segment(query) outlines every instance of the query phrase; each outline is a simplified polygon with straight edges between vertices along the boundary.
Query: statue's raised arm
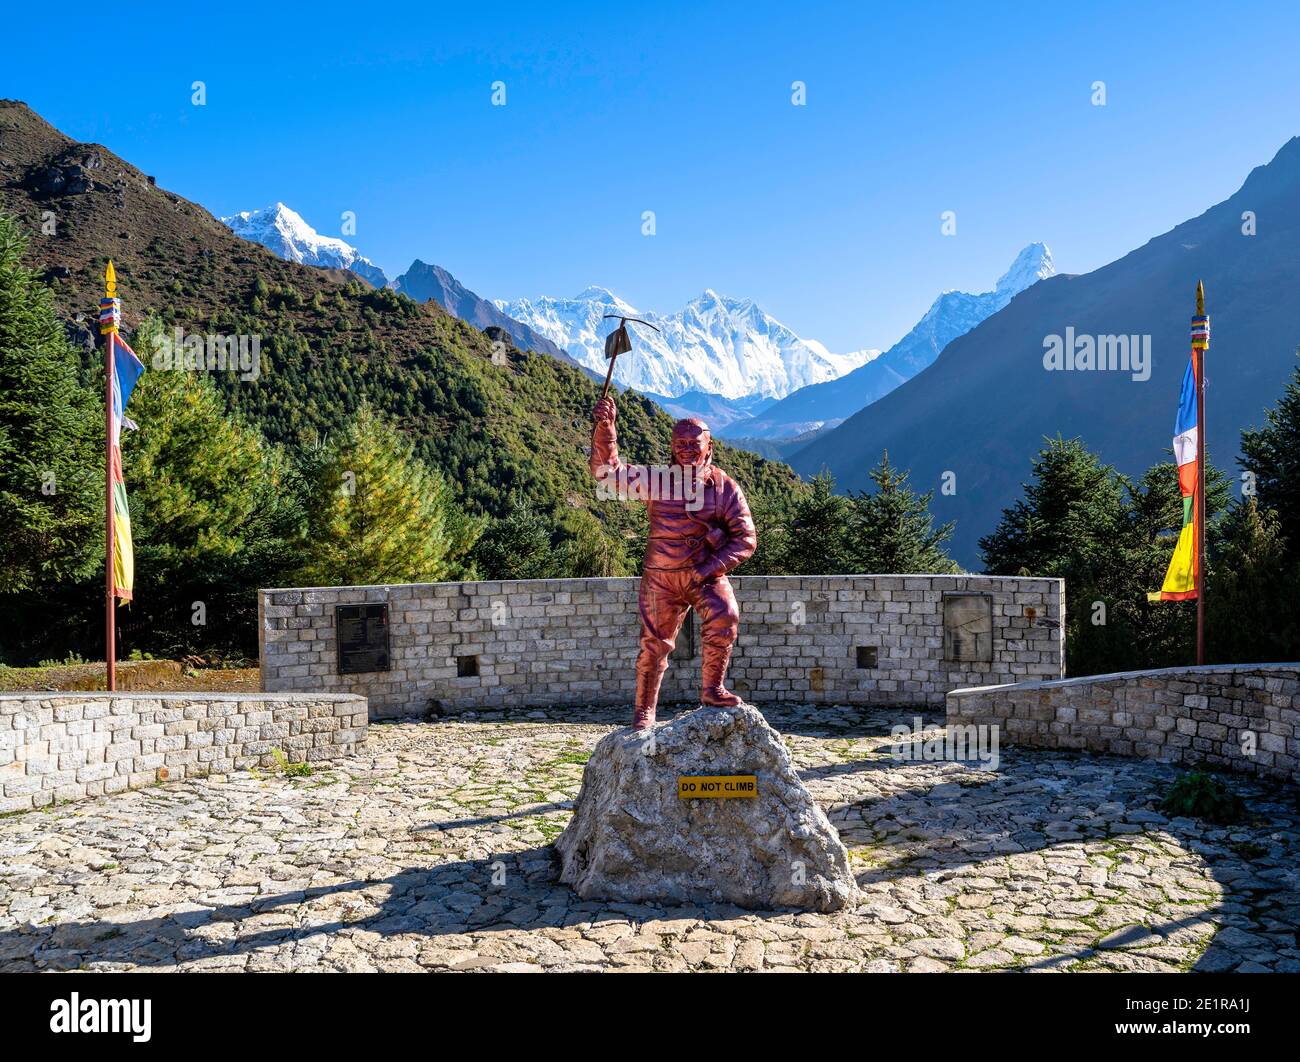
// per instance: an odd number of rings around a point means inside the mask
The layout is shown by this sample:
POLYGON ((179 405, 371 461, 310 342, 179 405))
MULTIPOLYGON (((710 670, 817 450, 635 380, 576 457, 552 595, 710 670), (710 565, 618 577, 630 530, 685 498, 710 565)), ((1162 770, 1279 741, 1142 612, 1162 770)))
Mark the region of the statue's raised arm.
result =
POLYGON ((593 427, 591 446, 590 467, 592 474, 600 481, 616 475, 623 466, 618 454, 615 420, 617 412, 613 397, 605 396, 598 401, 592 411, 593 427))

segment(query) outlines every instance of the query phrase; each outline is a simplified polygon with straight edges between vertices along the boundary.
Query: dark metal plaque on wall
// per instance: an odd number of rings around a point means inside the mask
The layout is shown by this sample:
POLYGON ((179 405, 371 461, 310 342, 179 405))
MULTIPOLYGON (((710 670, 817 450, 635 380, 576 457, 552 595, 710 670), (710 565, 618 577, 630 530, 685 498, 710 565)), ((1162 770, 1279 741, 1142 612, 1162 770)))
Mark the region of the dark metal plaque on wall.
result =
POLYGON ((345 674, 390 671, 388 605, 382 604, 336 605, 336 642, 337 674, 345 674))

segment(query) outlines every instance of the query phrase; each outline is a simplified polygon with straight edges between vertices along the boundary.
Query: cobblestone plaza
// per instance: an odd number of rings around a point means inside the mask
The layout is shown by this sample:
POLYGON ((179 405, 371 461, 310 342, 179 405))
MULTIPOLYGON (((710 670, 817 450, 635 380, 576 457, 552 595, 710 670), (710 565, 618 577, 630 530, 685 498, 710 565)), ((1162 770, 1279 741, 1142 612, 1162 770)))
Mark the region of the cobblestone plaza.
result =
MULTIPOLYGON (((892 756, 891 728, 911 725, 918 709, 768 705, 763 712, 787 741, 805 783, 841 833, 862 893, 857 907, 831 914, 747 911, 719 905, 666 907, 582 901, 559 881, 550 844, 567 823, 587 756, 598 739, 625 721, 623 709, 481 712, 446 721, 371 724, 365 748, 300 778, 261 769, 162 784, 0 817, 0 970, 693 970, 910 971, 967 970, 1300 971, 1297 790, 1289 784, 1225 775, 1250 809, 1247 823, 1229 828, 1162 815, 1155 806, 1179 770, 1172 765, 1062 750, 1002 748, 995 769, 971 762, 906 762, 892 756)), ((942 735, 942 715, 929 713, 924 737, 942 735)))

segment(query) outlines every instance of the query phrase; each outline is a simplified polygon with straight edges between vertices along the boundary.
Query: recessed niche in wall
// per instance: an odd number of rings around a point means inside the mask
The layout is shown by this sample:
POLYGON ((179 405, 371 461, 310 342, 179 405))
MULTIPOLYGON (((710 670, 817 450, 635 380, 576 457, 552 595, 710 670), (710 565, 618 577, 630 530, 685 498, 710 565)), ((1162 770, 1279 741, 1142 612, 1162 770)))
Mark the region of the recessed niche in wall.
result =
POLYGON ((479 676, 479 661, 477 655, 456 656, 457 672, 457 677, 475 677, 479 676))
POLYGON ((860 669, 874 668, 878 667, 878 647, 874 646, 856 646, 856 667, 860 669))
POLYGON ((992 639, 992 594, 957 592, 943 594, 944 656, 945 661, 964 663, 993 663, 992 639))

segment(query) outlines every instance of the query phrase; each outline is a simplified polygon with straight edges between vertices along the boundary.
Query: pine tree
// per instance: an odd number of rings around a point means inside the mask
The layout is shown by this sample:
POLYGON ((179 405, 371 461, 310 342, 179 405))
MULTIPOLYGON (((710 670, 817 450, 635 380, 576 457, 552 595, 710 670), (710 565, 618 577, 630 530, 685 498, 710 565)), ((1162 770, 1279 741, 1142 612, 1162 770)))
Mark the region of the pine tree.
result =
POLYGON ((492 521, 477 542, 473 552, 474 562, 485 579, 536 579, 559 576, 562 559, 553 548, 549 523, 520 497, 515 496, 512 510, 504 518, 492 521))
POLYGON ((1261 507, 1253 496, 1233 506, 1222 522, 1220 544, 1210 575, 1207 598, 1206 636, 1208 657, 1216 663, 1289 661, 1295 659, 1300 643, 1300 563, 1289 556, 1278 513, 1261 507))
POLYGON ((859 492, 850 497, 851 508, 846 536, 846 548, 849 570, 860 573, 905 573, 950 574, 960 570, 943 549, 943 544, 951 537, 954 526, 951 522, 935 528, 928 508, 933 494, 917 495, 908 485, 909 473, 892 467, 885 450, 879 465, 869 473, 876 486, 875 493, 859 492))
MULTIPOLYGON (((1194 660, 1195 634, 1195 607, 1194 603, 1147 602, 1145 594, 1160 589, 1182 526, 1184 506, 1175 463, 1168 461, 1152 466, 1129 491, 1132 535, 1125 565, 1113 573, 1107 607, 1127 619, 1127 629, 1131 631, 1133 662, 1124 666, 1145 668, 1184 665, 1194 660)), ((1214 557, 1221 515, 1230 503, 1230 484, 1227 476, 1207 459, 1206 540, 1211 582, 1214 574, 1214 557)))
POLYGON ((248 548, 250 536, 267 533, 266 520, 287 497, 289 473, 284 455, 237 415, 227 413, 221 398, 204 372, 149 368, 160 331, 153 321, 144 323, 135 338, 135 348, 147 367, 132 396, 130 413, 140 430, 123 432, 123 463, 137 551, 169 567, 187 567, 217 556, 230 556, 248 548))
POLYGON ((1076 439, 1065 440, 1059 436, 1046 442, 1032 464, 1033 481, 1024 485, 1024 498, 1005 510, 995 531, 978 542, 989 574, 1029 574, 1041 576, 1085 578, 1091 584, 1115 562, 1117 544, 1123 542, 1126 523, 1125 480, 1076 439))
POLYGON ((1253 475, 1260 505, 1276 512, 1289 555, 1300 560, 1300 366, 1297 367, 1276 407, 1266 411, 1265 427, 1244 430, 1241 435, 1242 468, 1253 475))
POLYGON ((834 480, 828 471, 811 479, 808 490, 795 502, 787 526, 785 554, 781 565, 785 573, 794 575, 841 574, 849 570, 845 546, 845 536, 850 510, 849 499, 834 493, 834 480))
POLYGON ((789 574, 785 566, 790 550, 789 527, 797 501, 807 490, 800 483, 793 491, 777 493, 746 493, 755 527, 757 542, 755 551, 737 572, 741 575, 776 575, 789 574))
POLYGON ((270 445, 237 414, 229 413, 206 373, 149 367, 162 333, 157 321, 145 321, 134 338, 135 349, 147 366, 132 397, 130 413, 140 430, 123 432, 123 464, 132 521, 137 589, 122 647, 172 654, 207 650, 255 652, 256 590, 261 586, 282 585, 299 561, 293 549, 300 542, 303 516, 293 471, 282 451, 270 445))
POLYGON ((615 577, 631 574, 634 569, 627 563, 626 548, 622 542, 611 537, 600 522, 588 511, 579 508, 566 521, 567 537, 560 547, 558 562, 563 575, 570 578, 615 577))
MULTIPOLYGON (((1175 465, 1166 461, 1149 469, 1137 485, 1102 462, 1078 440, 1050 439, 1033 464, 1034 481, 1025 487, 1025 498, 1006 510, 995 532, 979 541, 989 574, 1063 577, 1066 591, 1067 665, 1071 674, 1089 674, 1186 663, 1192 649, 1193 611, 1177 603, 1148 604, 1146 594, 1160 587, 1183 518, 1175 465)), ((1206 462, 1208 543, 1212 543, 1216 517, 1229 500, 1225 474, 1206 462)))
POLYGON ((1126 479, 1092 453, 1077 439, 1058 438, 1049 439, 1032 464, 1033 480, 1024 486, 1024 498, 1005 510, 995 531, 979 542, 988 574, 1056 577, 1065 579, 1067 636, 1066 660, 1071 674, 1087 674, 1133 666, 1131 614, 1116 608, 1114 602, 1134 596, 1127 590, 1120 592, 1115 579, 1130 566, 1131 542, 1126 479))
POLYGON ((466 557, 481 532, 482 522, 466 516, 458 507, 443 476, 415 459, 410 441, 364 404, 341 432, 327 441, 311 460, 308 512, 309 542, 301 578, 312 585, 347 585, 438 581, 459 578, 466 571, 466 557))
POLYGON ((26 242, 15 219, 0 215, 0 595, 43 590, 58 582, 89 577, 103 566, 104 470, 102 399, 79 376, 78 358, 55 315, 49 290, 22 263, 26 242))

